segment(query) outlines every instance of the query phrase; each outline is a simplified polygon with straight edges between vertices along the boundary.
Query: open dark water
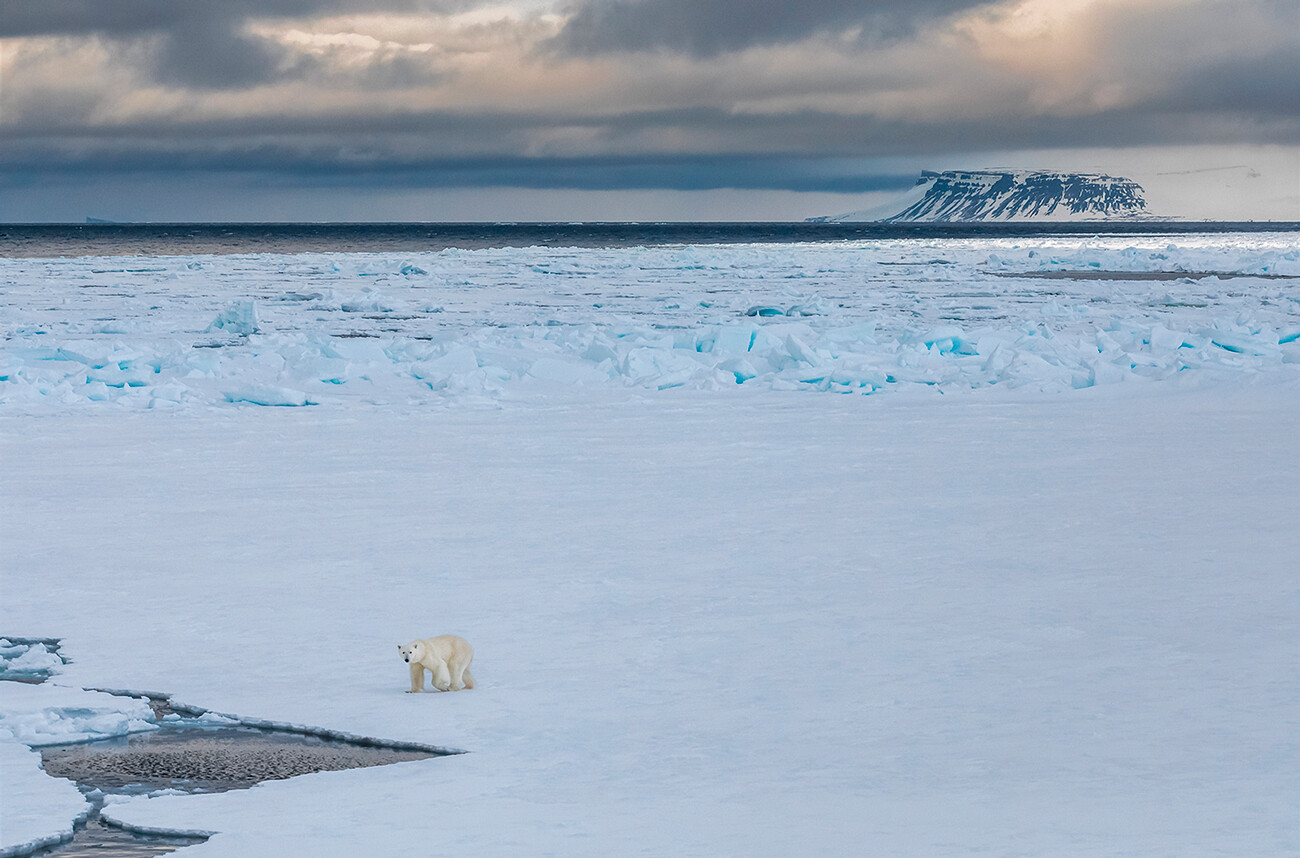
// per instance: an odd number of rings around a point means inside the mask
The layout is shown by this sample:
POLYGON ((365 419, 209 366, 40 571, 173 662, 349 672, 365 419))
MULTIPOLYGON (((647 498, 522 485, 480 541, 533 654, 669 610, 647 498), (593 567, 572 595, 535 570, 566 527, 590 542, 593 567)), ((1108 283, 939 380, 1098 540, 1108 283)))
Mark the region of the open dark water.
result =
POLYGON ((1300 222, 1149 222, 980 224, 924 223, 909 224, 780 222, 776 223, 528 223, 202 224, 0 224, 0 257, 336 252, 421 252, 451 248, 474 249, 540 246, 571 247, 623 247, 692 244, 826 242, 874 239, 923 238, 989 238, 1073 235, 1164 234, 1300 231, 1300 222))
POLYGON ((315 772, 342 770, 426 759, 445 754, 415 747, 388 747, 243 726, 215 727, 183 726, 183 722, 154 731, 89 742, 41 747, 44 769, 48 775, 74 780, 91 801, 90 818, 75 826, 72 840, 37 851, 36 855, 54 858, 152 858, 201 841, 206 837, 133 833, 105 823, 100 816, 104 795, 135 795, 168 788, 190 793, 246 789, 267 780, 283 779, 315 772))

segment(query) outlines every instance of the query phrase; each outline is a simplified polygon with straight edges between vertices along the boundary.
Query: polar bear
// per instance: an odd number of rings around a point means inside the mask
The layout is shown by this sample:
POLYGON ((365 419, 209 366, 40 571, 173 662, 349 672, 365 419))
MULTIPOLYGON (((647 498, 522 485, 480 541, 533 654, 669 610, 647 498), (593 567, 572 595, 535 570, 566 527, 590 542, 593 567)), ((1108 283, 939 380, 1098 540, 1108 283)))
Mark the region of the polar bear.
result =
POLYGON ((432 685, 440 691, 449 691, 475 688, 475 681, 469 670, 473 657, 473 649, 467 641, 458 636, 449 634, 426 639, 417 639, 406 645, 398 645, 399 652, 410 668, 411 687, 407 693, 423 691, 424 672, 427 668, 432 674, 432 685))

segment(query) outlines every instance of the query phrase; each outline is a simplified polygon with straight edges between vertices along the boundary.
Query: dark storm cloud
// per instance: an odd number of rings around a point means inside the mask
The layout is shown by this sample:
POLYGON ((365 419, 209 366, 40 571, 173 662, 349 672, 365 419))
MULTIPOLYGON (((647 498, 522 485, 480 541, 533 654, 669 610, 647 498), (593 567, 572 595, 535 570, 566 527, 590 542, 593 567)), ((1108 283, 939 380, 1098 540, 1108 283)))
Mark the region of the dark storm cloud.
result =
POLYGON ((166 156, 123 150, 111 155, 65 158, 60 166, 23 158, 1 160, 0 187, 39 186, 49 175, 70 176, 155 175, 182 179, 186 175, 224 173, 234 176, 256 176, 257 184, 270 187, 373 187, 418 188, 507 187, 541 189, 612 190, 667 189, 684 191, 728 189, 855 193, 905 189, 915 183, 915 173, 889 174, 863 171, 860 165, 837 160, 760 155, 690 156, 643 158, 521 158, 517 157, 429 159, 388 158, 363 161, 324 151, 310 153, 269 143, 258 147, 202 153, 191 150, 176 151, 166 156))
MULTIPOLYGON (((1138 111, 1114 111, 1102 117, 1076 117, 1045 123, 1031 119, 967 120, 932 125, 806 113, 788 116, 738 116, 722 111, 700 109, 632 114, 600 120, 567 115, 542 120, 526 114, 472 116, 417 114, 381 117, 309 117, 268 121, 202 122, 160 127, 148 124, 67 132, 0 133, 0 175, 9 185, 39 183, 48 175, 257 174, 259 184, 289 187, 507 187, 600 190, 660 188, 686 191, 725 188, 855 193, 906 188, 915 180, 915 170, 885 174, 864 167, 865 159, 886 157, 932 167, 950 153, 1000 149, 1010 137, 1026 148, 1180 144, 1189 139, 1232 144, 1240 139, 1240 122, 1231 118, 1180 113, 1151 115, 1138 111), (693 152, 661 156, 632 152, 591 157, 519 157, 530 133, 550 127, 576 127, 584 123, 599 130, 613 150, 649 130, 684 129, 733 142, 727 154, 693 152), (772 140, 782 140, 784 151, 771 151, 772 140)), ((1300 118, 1279 117, 1255 135, 1262 142, 1287 143, 1300 137, 1300 118)))
POLYGON ((361 13, 417 10, 444 11, 472 7, 471 0, 318 0, 0 0, 0 37, 16 37, 40 35, 68 35, 97 33, 110 36, 126 36, 180 29, 198 22, 234 29, 250 18, 292 17, 340 12, 361 13))
MULTIPOLYGON (((240 89, 285 80, 315 79, 324 83, 332 71, 320 58, 293 52, 276 42, 252 37, 224 28, 220 22, 192 20, 179 24, 169 31, 151 58, 152 76, 162 84, 198 89, 240 89)), ((349 86, 376 90, 434 83, 439 77, 412 58, 403 56, 380 57, 363 68, 350 69, 345 78, 349 86)))
POLYGON ((171 0, 0 0, 0 37, 95 35, 115 40, 155 40, 150 72, 161 83, 203 89, 238 89, 312 71, 277 44, 248 35, 243 31, 249 19, 304 16, 344 12, 356 14, 420 9, 446 11, 471 7, 474 0, 444 0, 435 3, 422 0, 203 0, 199 2, 171 0))
POLYGON ((288 56, 283 49, 262 39, 251 38, 231 30, 226 23, 191 19, 181 22, 168 31, 155 60, 154 70, 157 80, 170 85, 183 85, 193 88, 239 88, 258 84, 274 78, 288 56))
POLYGON ((1158 106, 1174 110, 1220 110, 1238 113, 1253 112, 1267 116, 1295 116, 1300 113, 1300 46, 1286 45, 1268 52, 1243 56, 1236 56, 1202 64, 1180 79, 1172 90, 1158 100, 1158 106))
POLYGON ((979 4, 968 0, 827 0, 804 7, 767 0, 586 0, 552 44, 581 55, 606 52, 597 63, 530 52, 551 31, 531 20, 477 47, 477 30, 441 53, 374 49, 359 62, 346 45, 298 50, 248 34, 252 19, 427 9, 445 12, 475 6, 478 0, 219 0, 193 3, 174 0, 0 0, 0 34, 70 36, 33 49, 27 87, 6 76, 5 107, 13 119, 0 124, 0 182, 36 184, 54 175, 254 175, 270 186, 480 187, 697 190, 710 188, 858 192, 904 187, 913 176, 910 165, 933 166, 957 152, 1252 143, 1294 145, 1300 138, 1300 49, 1288 3, 1261 2, 1244 11, 1203 0, 1203 14, 1175 16, 1162 5, 1104 6, 1105 16, 1077 26, 1106 34, 1078 71, 1083 95, 1070 95, 1074 70, 1010 71, 972 52, 933 56, 937 41, 923 23, 979 4), (746 65, 763 73, 753 83, 728 70, 737 58, 714 56, 750 45, 777 44, 860 25, 868 36, 836 49, 836 62, 818 66, 819 44, 790 48, 789 69, 746 65), (119 113, 121 89, 150 76, 168 85, 162 99, 147 90, 119 113), (1120 107, 1094 109, 1087 96, 1111 88, 1133 98, 1120 107), (876 157, 909 164, 907 175, 863 171, 859 164, 876 157), (1036 87, 1050 93, 1055 72, 1072 102, 1034 104, 1036 87), (922 37, 878 51, 865 41, 911 30, 922 37), (630 90, 612 92, 594 78, 611 70, 630 90), (227 89, 220 99, 190 98, 185 89, 227 89), (76 47, 97 40, 108 47, 79 58, 76 47), (239 92, 271 81, 285 83, 278 92, 239 92), (592 79, 590 99, 564 91, 592 79), (618 54, 641 49, 665 50, 675 57, 618 54), (1225 42, 1214 51, 1195 52, 1220 32, 1225 42), (67 72, 59 64, 65 56, 84 64, 67 72), (888 94, 886 117, 871 96, 888 94), (104 69, 104 84, 83 69, 104 69), (505 43, 500 64, 490 53, 505 43))
POLYGON ((44 3, 27 0, 0 0, 0 37, 8 38, 44 35, 72 35, 98 33, 116 36, 136 34, 164 29, 193 15, 190 4, 156 0, 126 0, 122 2, 95 0, 48 0, 44 3))
MULTIPOLYGON (((121 40, 149 38, 158 43, 152 59, 154 77, 165 83, 204 88, 232 88, 255 84, 273 77, 284 56, 282 51, 262 40, 250 37, 240 32, 248 15, 261 6, 252 2, 194 3, 157 0, 56 0, 34 3, 23 0, 0 0, 0 36, 13 37, 44 35, 92 35, 121 40)), ((269 11, 290 14, 323 5, 305 0, 281 0, 264 4, 269 11)))
POLYGON ((861 27, 864 41, 903 36, 913 32, 918 23, 982 4, 981 0, 822 0, 806 4, 787 0, 588 0, 579 7, 552 44, 560 50, 580 54, 661 49, 704 57, 748 47, 793 42, 815 33, 861 27))

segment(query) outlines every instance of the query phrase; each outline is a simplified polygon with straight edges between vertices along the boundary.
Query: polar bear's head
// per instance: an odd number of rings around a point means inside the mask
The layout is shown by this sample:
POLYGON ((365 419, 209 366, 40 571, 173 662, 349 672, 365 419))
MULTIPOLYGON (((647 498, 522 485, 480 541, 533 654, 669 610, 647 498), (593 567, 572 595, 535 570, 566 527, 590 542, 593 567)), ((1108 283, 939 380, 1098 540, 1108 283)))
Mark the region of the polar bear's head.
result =
POLYGON ((405 662, 409 663, 414 662, 418 662, 424 655, 424 647, 422 641, 415 641, 407 645, 398 645, 399 652, 405 662))

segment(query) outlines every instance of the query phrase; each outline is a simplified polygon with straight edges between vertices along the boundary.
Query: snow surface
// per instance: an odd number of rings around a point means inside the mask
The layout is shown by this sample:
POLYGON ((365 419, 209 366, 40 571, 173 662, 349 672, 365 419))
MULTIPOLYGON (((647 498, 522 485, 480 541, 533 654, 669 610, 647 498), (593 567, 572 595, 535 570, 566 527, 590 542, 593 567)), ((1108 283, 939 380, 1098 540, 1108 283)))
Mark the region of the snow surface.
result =
POLYGON ((0 800, 0 856, 20 855, 70 839, 74 822, 87 812, 88 805, 75 785, 70 781, 51 777, 42 772, 40 754, 0 732, 0 782, 3 786, 3 794, 0 800))
MULTIPOLYGON (((1291 235, 1070 242, 886 242, 828 246, 454 252, 409 256, 0 260, 9 377, 0 409, 2 632, 62 640, 52 686, 1 685, 0 713, 25 730, 76 710, 75 726, 123 730, 142 703, 76 688, 149 689, 219 713, 468 750, 466 755, 289 779, 216 795, 135 797, 108 805, 104 814, 129 826, 218 832, 192 855, 943 855, 1295 855, 1300 769, 1295 556, 1300 556, 1300 373, 1294 360, 1298 294, 1292 280, 1084 281, 999 277, 996 272, 1100 270, 1297 274, 1291 235), (395 644, 451 631, 475 645, 475 691, 412 695, 395 644), (840 386, 793 382, 775 359, 844 366, 837 342, 873 373, 924 358, 933 376, 885 381, 874 396, 828 396, 840 386), (318 406, 261 408, 226 391, 294 388, 318 406), (110 370, 141 381, 96 400, 79 377, 110 370), (748 360, 755 373, 739 385, 696 346, 711 336, 720 362, 748 360), (255 319, 258 334, 207 330, 216 318, 255 319), (962 353, 984 328, 1007 354, 962 353), (820 315, 744 316, 751 307, 809 307, 820 315), (1094 360, 1092 389, 1074 387, 1094 360)), ((48 782, 16 740, 4 740, 6 793, 48 782)), ((36 833, 63 831, 80 807, 49 804, 36 833)))

